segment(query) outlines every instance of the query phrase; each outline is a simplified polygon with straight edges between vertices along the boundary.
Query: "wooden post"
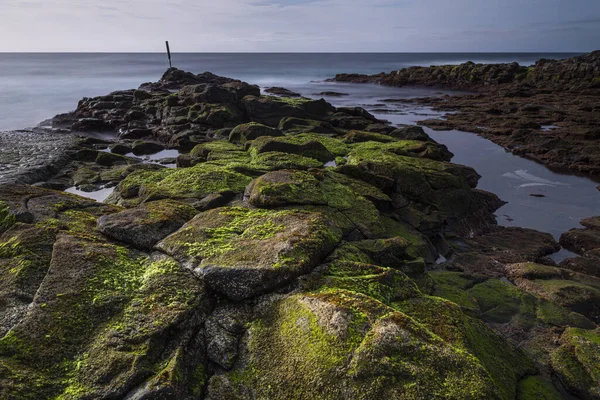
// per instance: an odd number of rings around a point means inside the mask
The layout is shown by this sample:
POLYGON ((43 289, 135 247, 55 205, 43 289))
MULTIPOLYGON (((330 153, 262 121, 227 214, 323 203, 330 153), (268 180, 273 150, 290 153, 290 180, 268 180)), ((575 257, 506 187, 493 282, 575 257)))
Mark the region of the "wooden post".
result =
POLYGON ((170 68, 172 68, 171 55, 169 43, 170 42, 166 41, 167 55, 168 53, 169 64, 170 68))

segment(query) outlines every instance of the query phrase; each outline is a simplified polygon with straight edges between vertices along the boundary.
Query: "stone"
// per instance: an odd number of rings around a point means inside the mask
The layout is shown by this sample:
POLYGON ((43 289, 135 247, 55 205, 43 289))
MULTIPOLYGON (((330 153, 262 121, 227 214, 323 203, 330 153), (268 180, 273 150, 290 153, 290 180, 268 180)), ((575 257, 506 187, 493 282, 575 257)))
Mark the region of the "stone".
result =
POLYGON ((262 136, 278 137, 283 136, 283 133, 277 129, 272 128, 262 124, 256 123, 250 123, 242 124, 235 127, 231 132, 229 136, 229 142, 244 144, 248 141, 254 140, 262 136))
POLYGON ((274 212, 226 207, 205 212, 198 215, 181 229, 159 243, 156 248, 174 257, 196 273, 214 290, 235 301, 251 298, 286 284, 299 275, 307 273, 319 263, 341 240, 341 232, 318 213, 288 210, 274 212))
POLYGON ((151 250, 155 244, 177 230, 196 215, 196 210, 189 205, 168 200, 145 203, 141 206, 98 218, 98 230, 111 238, 131 245, 142 250, 151 250))

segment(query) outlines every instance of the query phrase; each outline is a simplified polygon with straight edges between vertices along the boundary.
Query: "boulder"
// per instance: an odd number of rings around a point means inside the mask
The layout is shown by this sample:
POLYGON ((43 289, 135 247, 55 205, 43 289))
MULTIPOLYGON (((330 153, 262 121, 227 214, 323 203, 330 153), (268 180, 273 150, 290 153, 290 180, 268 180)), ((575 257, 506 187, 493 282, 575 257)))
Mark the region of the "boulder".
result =
POLYGON ((293 278, 306 273, 319 264, 324 257, 340 242, 341 234, 331 223, 318 213, 289 210, 279 211, 253 210, 241 208, 220 208, 199 214, 181 229, 159 243, 156 247, 180 261, 197 274, 214 290, 235 301, 251 298, 289 283, 293 278))
POLYGON ((146 203, 141 206, 98 218, 98 230, 108 236, 118 241, 129 244, 139 249, 150 251, 155 244, 177 230, 196 214, 196 210, 189 205, 169 200, 163 200, 146 203))
POLYGON ((283 136, 283 133, 277 129, 258 123, 251 122, 236 126, 231 132, 229 136, 229 140, 230 142, 243 144, 249 141, 255 140, 259 137, 264 136, 276 137, 283 136))

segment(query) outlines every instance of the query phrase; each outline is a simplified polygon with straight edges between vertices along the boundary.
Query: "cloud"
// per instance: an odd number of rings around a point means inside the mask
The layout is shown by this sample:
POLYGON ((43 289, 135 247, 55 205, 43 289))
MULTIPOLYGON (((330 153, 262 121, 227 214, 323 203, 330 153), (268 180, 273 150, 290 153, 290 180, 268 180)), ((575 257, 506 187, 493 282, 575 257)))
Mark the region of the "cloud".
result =
POLYGON ((170 40, 174 51, 237 52, 270 51, 378 52, 437 51, 587 51, 598 45, 600 36, 600 2, 593 0, 507 0, 500 2, 484 2, 477 0, 190 0, 104 0, 99 6, 94 0, 1 0, 0 7, 3 22, 0 26, 0 35, 11 40, 0 42, 0 51, 161 51, 166 39, 170 40))

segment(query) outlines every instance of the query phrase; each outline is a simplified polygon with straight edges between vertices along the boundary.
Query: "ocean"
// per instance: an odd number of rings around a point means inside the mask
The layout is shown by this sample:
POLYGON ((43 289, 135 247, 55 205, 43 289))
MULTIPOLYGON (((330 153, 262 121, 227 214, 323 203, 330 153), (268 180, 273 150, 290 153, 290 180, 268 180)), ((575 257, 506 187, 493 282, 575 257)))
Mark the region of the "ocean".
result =
MULTIPOLYGON (((168 66, 166 54, 154 53, 119 54, 37 53, 0 53, 0 130, 14 130, 35 126, 40 122, 57 114, 74 109, 81 98, 106 94, 111 91, 138 87, 141 83, 158 80, 168 66)), ((265 53, 186 53, 173 55, 173 66, 195 73, 207 71, 220 75, 239 79, 265 87, 274 85, 287 87, 305 85, 332 77, 339 73, 347 72, 371 74, 390 71, 412 66, 423 66, 459 63, 469 61, 484 63, 518 62, 523 65, 529 65, 541 58, 567 58, 577 54, 553 53, 319 53, 265 53)))

